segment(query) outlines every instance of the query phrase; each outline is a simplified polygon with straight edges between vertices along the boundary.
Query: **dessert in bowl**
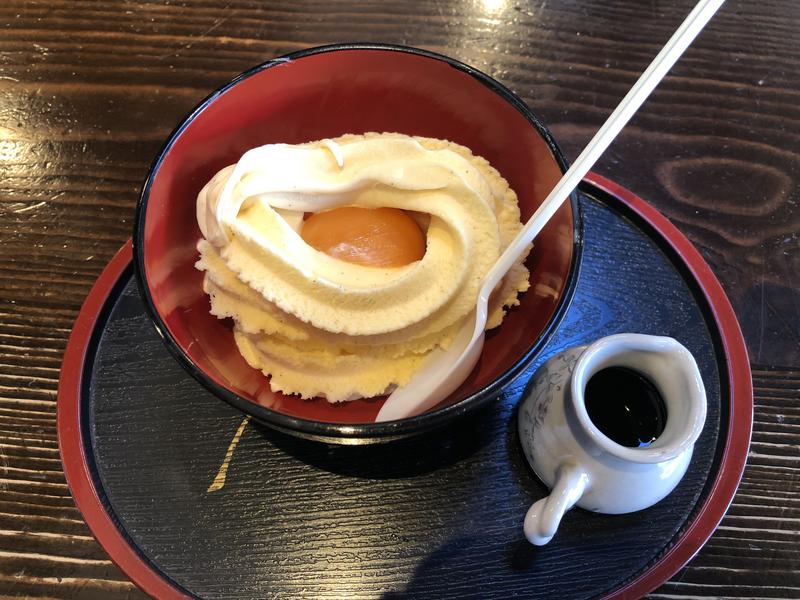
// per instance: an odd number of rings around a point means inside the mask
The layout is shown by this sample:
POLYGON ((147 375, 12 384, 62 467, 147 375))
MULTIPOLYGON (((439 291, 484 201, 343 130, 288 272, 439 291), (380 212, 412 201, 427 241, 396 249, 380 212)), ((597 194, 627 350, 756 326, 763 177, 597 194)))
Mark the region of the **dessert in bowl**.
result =
MULTIPOLYGON (((443 145, 445 140, 488 162, 516 194, 521 220, 525 222, 560 177, 566 164, 545 127, 518 98, 489 77, 446 57, 404 47, 365 44, 322 47, 288 55, 248 71, 206 99, 172 134, 152 167, 137 210, 134 240, 135 264, 142 294, 156 325, 175 356, 206 387, 241 410, 270 425, 300 435, 338 441, 388 439, 425 431, 492 400, 541 347, 567 308, 581 251, 576 203, 566 203, 538 237, 525 265, 530 274, 530 287, 519 284, 500 306, 502 323, 490 332, 478 366, 455 394, 424 414, 384 423, 373 422, 383 401, 381 397, 363 398, 340 387, 326 400, 277 391, 297 391, 306 396, 319 391, 312 368, 287 388, 285 377, 273 386, 244 346, 260 342, 259 353, 281 358, 288 354, 258 336, 258 327, 248 327, 230 311, 214 309, 207 293, 219 280, 203 283, 210 262, 224 254, 207 249, 199 265, 198 242, 207 237, 218 242, 213 247, 224 250, 225 226, 208 233, 218 224, 196 211, 198 196, 217 173, 238 163, 246 152, 265 147, 319 148, 319 144, 333 144, 326 159, 335 171, 343 146, 348 153, 358 140, 383 138, 443 145), (503 318, 502 304, 512 307, 503 318)), ((359 308, 364 319, 317 310, 308 320, 337 321, 345 328, 368 322, 365 331, 374 334, 404 307, 387 308, 380 302, 359 308)), ((436 277, 430 275, 405 295, 410 301, 436 303, 436 277)), ((285 297, 272 273, 254 287, 270 301, 286 308, 285 297)), ((311 339, 306 350, 301 340, 291 348, 299 360, 320 350, 320 339, 311 339)), ((425 222, 420 225, 427 238, 427 250, 414 264, 425 264, 436 240, 425 222)), ((294 251, 307 254, 315 261, 337 261, 307 246, 294 244, 294 251)), ((361 388, 362 394, 391 391, 384 382, 361 388)), ((234 275, 251 284, 255 283, 232 261, 234 275)), ((291 161, 273 171, 286 174, 295 163, 291 161)), ((277 166, 277 154, 260 157, 277 166)), ((293 236, 282 220, 281 236, 293 236)), ((361 275, 371 267, 356 266, 352 270, 361 275)), ((240 203, 233 211, 257 209, 240 203)), ((414 206, 413 215, 424 213, 423 205, 414 206)), ((305 305, 319 297, 312 289, 305 305)), ((258 219, 272 218, 267 210, 258 219)))

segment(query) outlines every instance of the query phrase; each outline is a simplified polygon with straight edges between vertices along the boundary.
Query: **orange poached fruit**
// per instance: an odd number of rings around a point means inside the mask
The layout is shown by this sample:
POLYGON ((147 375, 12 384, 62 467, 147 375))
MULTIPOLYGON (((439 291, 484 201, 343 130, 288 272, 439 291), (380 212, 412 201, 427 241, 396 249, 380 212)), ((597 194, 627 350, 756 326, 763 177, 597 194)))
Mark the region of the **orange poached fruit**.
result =
POLYGON ((394 208, 376 208, 343 207, 312 214, 303 222, 300 233, 305 242, 317 250, 335 258, 360 265, 376 267, 400 267, 419 260, 424 256, 426 248, 425 236, 419 226, 405 211, 394 208))

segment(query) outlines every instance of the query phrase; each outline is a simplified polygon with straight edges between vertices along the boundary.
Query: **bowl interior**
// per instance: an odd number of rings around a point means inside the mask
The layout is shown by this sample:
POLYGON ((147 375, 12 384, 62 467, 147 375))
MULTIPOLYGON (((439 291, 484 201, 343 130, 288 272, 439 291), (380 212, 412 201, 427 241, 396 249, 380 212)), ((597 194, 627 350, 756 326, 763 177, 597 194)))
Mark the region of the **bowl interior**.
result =
MULTIPOLYGON (((253 71, 208 100, 190 116, 167 145, 145 189, 136 235, 138 259, 152 307, 163 332, 193 364, 197 378, 204 378, 250 402, 288 416, 331 423, 372 423, 383 399, 374 399, 332 405, 323 400, 306 401, 271 391, 267 378, 247 365, 235 346, 229 323, 209 315, 209 301, 202 290, 202 274, 194 268, 199 231, 194 214, 197 192, 220 168, 233 163, 249 148, 269 143, 298 143, 350 133, 386 131, 448 139, 470 148, 494 165, 518 194, 523 221, 528 218, 563 174, 552 149, 529 120, 489 82, 463 68, 431 56, 388 49, 360 48, 312 53, 253 71)), ((565 292, 573 251, 573 214, 567 202, 538 237, 528 265, 532 273, 530 290, 521 297, 521 305, 510 311, 500 328, 489 334, 479 364, 461 388, 434 411, 476 393, 506 372, 536 343, 552 319, 565 292)))

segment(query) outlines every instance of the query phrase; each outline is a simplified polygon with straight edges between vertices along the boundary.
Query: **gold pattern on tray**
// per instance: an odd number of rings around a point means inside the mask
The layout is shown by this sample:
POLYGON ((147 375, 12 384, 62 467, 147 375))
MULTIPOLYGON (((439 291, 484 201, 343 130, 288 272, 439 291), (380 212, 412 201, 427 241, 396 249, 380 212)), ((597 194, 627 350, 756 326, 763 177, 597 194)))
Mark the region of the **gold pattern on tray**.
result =
POLYGON ((250 419, 250 416, 246 416, 241 423, 229 445, 222 463, 213 481, 206 492, 214 492, 223 488, 226 480, 227 471, 235 449, 250 419))

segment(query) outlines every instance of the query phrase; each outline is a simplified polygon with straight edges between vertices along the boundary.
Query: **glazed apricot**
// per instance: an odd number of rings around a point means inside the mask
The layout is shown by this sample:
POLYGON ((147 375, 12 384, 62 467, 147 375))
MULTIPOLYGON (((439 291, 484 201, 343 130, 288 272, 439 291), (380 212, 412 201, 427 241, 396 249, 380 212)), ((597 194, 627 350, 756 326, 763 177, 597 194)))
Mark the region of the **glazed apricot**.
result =
POLYGON ((323 212, 311 214, 303 223, 300 232, 302 238, 315 249, 335 258, 360 265, 379 267, 400 267, 421 259, 425 253, 425 236, 415 221, 403 210, 391 208, 342 207, 323 212))

